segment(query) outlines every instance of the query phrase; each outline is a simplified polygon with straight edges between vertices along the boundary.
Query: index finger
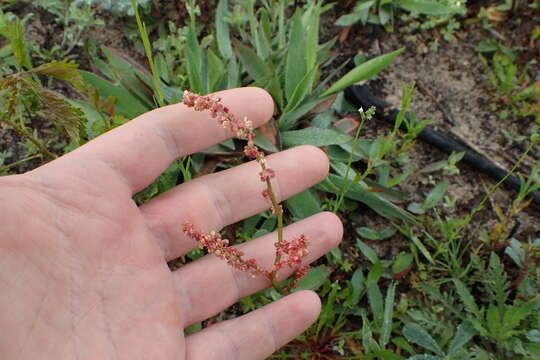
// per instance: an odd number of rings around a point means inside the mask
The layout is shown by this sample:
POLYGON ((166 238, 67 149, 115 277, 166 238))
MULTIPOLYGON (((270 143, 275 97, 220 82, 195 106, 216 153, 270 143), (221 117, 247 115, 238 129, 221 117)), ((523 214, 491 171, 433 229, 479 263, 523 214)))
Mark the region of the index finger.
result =
MULTIPOLYGON (((203 150, 234 135, 221 127, 208 111, 198 112, 180 103, 153 110, 144 114, 123 125, 100 136, 70 153, 46 165, 44 169, 50 169, 58 166, 87 174, 100 174, 101 178, 95 181, 104 181, 119 180, 125 182, 132 194, 143 189, 168 168, 173 161, 184 156, 203 150), (92 165, 101 170, 105 167, 109 171, 92 171, 92 165)), ((273 100, 267 92, 259 88, 238 88, 215 93, 237 118, 247 117, 257 127, 269 120, 273 113, 273 100)))

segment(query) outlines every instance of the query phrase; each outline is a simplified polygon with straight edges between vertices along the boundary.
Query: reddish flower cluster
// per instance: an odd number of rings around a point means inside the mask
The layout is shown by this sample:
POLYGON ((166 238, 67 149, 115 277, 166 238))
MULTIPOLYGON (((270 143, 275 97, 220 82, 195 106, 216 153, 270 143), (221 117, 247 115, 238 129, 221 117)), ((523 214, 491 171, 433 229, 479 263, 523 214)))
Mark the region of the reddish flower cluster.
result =
POLYGON ((248 272, 253 276, 260 275, 264 275, 268 276, 268 272, 259 267, 255 259, 243 260, 244 253, 238 249, 232 246, 228 246, 230 242, 226 239, 222 239, 220 234, 212 230, 208 235, 196 230, 192 224, 187 223, 183 225, 183 232, 191 238, 197 241, 200 248, 204 248, 207 249, 208 253, 213 254, 219 258, 226 260, 230 265, 239 270, 248 272))
MULTIPOLYGON (((193 224, 183 224, 184 233, 198 242, 199 246, 207 249, 209 253, 227 261, 230 265, 239 270, 249 272, 252 276, 263 275, 275 284, 277 272, 284 267, 297 268, 291 283, 286 290, 294 288, 298 282, 308 271, 309 265, 300 266, 304 257, 310 252, 307 250, 308 242, 304 234, 290 241, 280 240, 276 243, 276 256, 272 271, 267 271, 259 267, 255 259, 244 260, 242 251, 229 245, 229 241, 221 238, 219 234, 214 231, 207 234, 195 230, 193 224)), ((267 183, 267 188, 262 192, 262 196, 272 204, 272 212, 280 219, 283 213, 282 207, 278 204, 272 191, 270 180, 275 177, 275 171, 266 167, 266 160, 263 152, 259 150, 255 144, 255 135, 252 122, 245 118, 241 122, 221 103, 221 99, 210 96, 201 96, 185 90, 183 103, 197 111, 210 111, 213 118, 217 118, 221 125, 233 133, 235 137, 247 140, 247 144, 244 148, 244 153, 248 158, 256 159, 262 170, 259 174, 261 181, 267 183)), ((283 227, 279 227, 278 231, 281 237, 283 227)))
POLYGON ((296 267, 302 263, 302 258, 309 254, 307 247, 308 243, 306 236, 303 234, 296 238, 290 241, 285 240, 280 243, 275 243, 276 249, 276 259, 281 259, 275 263, 274 268, 276 271, 279 270, 285 266, 292 268, 296 267))
POLYGON ((261 181, 264 182, 265 182, 275 177, 275 173, 274 170, 270 169, 264 169, 263 171, 259 173, 261 181))

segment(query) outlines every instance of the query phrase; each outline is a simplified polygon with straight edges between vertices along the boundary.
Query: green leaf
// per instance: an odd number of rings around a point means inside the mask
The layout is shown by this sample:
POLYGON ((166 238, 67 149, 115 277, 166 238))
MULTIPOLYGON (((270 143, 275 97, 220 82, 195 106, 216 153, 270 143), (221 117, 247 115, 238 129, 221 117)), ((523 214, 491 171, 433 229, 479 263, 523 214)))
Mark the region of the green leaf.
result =
POLYGON ((235 47, 240 61, 246 70, 253 80, 258 81, 267 78, 271 77, 271 71, 268 65, 251 49, 239 41, 235 39, 235 47))
MULTIPOLYGON (((416 223, 416 219, 409 213, 398 207, 375 193, 370 192, 363 186, 357 183, 349 182, 349 188, 345 195, 345 197, 361 202, 365 204, 380 215, 390 219, 398 219, 412 223, 416 223)), ((330 173, 327 178, 316 187, 321 190, 335 194, 339 194, 343 186, 343 182, 348 181, 342 177, 330 173)))
POLYGON ((375 0, 365 0, 361 2, 358 2, 354 9, 352 13, 341 16, 336 22, 335 25, 340 26, 349 26, 355 23, 360 20, 364 22, 368 19, 364 18, 367 14, 369 9, 375 4, 375 0))
POLYGON ((336 20, 335 25, 340 26, 349 26, 354 24, 360 20, 360 14, 354 13, 349 13, 351 14, 347 14, 340 17, 336 20))
POLYGON ((498 307, 494 305, 490 305, 486 313, 486 326, 489 331, 491 336, 496 339, 499 339, 499 335, 502 329, 503 324, 502 323, 502 318, 500 313, 498 307))
POLYGON ((350 71, 323 93, 320 97, 326 97, 342 90, 347 87, 352 85, 360 81, 368 79, 375 75, 392 63, 397 56, 402 53, 404 49, 402 48, 387 54, 382 55, 367 61, 361 64, 350 71))
POLYGON ((240 77, 239 72, 239 67, 236 58, 233 53, 233 56, 229 59, 228 68, 227 87, 228 89, 235 88, 240 86, 239 77, 240 77))
POLYGON ((225 73, 225 66, 221 59, 210 49, 209 49, 207 53, 208 65, 208 74, 207 78, 208 84, 208 88, 209 92, 213 92, 217 90, 217 86, 220 80, 225 73))
POLYGON ((319 97, 314 94, 310 94, 294 109, 290 111, 292 112, 283 113, 278 120, 278 123, 280 130, 289 130, 295 127, 297 120, 308 113, 312 109, 322 101, 319 97))
POLYGON ((379 261, 378 257, 373 249, 363 242, 361 240, 357 239, 356 245, 367 259, 374 264, 378 262, 380 262, 379 261))
POLYGON ((434 339, 419 325, 415 323, 408 323, 403 328, 402 332, 408 341, 416 344, 439 355, 443 355, 442 351, 434 339))
POLYGON ((371 240, 381 240, 389 237, 395 234, 395 229, 391 228, 386 228, 381 231, 376 230, 365 227, 358 227, 360 228, 356 228, 356 230, 357 234, 364 238, 371 240))
POLYGON ((226 59, 230 59, 233 57, 233 53, 231 43, 228 24, 226 20, 228 13, 228 0, 220 0, 218 4, 216 15, 216 39, 218 47, 220 54, 226 59))
POLYGON ((306 54, 306 69, 315 69, 318 67, 317 60, 317 55, 319 47, 319 32, 321 12, 320 3, 312 4, 309 9, 310 11, 304 14, 304 18, 307 25, 306 54))
POLYGON ((449 346, 448 350, 448 354, 451 355, 462 349, 462 347, 468 343, 476 333, 472 324, 468 321, 463 321, 457 328, 456 333, 449 346))
POLYGON ((400 252, 396 258, 392 266, 392 271, 394 274, 398 274, 404 271, 409 268, 414 258, 412 254, 403 252, 400 252))
POLYGON ((281 140, 284 146, 291 147, 302 145, 327 146, 327 145, 342 144, 346 143, 352 140, 350 136, 335 130, 310 127, 305 129, 281 132, 281 140))
POLYGON ((451 8, 443 5, 434 1, 418 0, 399 0, 399 6, 404 9, 412 12, 416 12, 420 14, 426 15, 437 16, 442 16, 451 14, 455 11, 451 8))
POLYGON ((369 287, 373 285, 377 284, 382 274, 383 268, 382 262, 378 261, 374 263, 369 272, 367 277, 366 284, 365 282, 366 287, 369 287))
POLYGON ((356 269, 351 278, 350 283, 352 287, 352 292, 349 296, 344 302, 344 306, 353 307, 359 303, 361 295, 365 288, 365 278, 362 269, 356 269))
POLYGON ((435 262, 434 261, 431 255, 427 249, 423 244, 420 239, 416 236, 412 236, 411 239, 416 247, 417 247, 427 260, 431 263, 435 262))
POLYGON ((116 108, 117 112, 129 119, 134 118, 150 110, 149 108, 145 106, 133 95, 129 91, 110 82, 92 73, 80 70, 80 72, 83 77, 85 82, 88 83, 97 89, 102 97, 106 98, 110 96, 117 98, 116 108))
POLYGON ((204 87, 202 77, 202 58, 201 49, 198 42, 196 35, 192 26, 188 26, 188 30, 186 38, 186 45, 185 49, 186 51, 187 63, 188 77, 191 90, 192 91, 200 94, 204 93, 204 87))
POLYGON ((457 279, 453 279, 457 292, 460 297, 461 301, 465 304, 467 310, 476 316, 480 316, 480 311, 472 295, 466 286, 461 280, 457 279))
POLYGON ((0 9, 0 35, 6 37, 9 41, 13 54, 18 65, 27 69, 31 69, 32 65, 28 49, 26 43, 24 29, 22 21, 18 17, 8 18, 0 9))
POLYGON ((291 97, 289 98, 287 106, 284 111, 284 113, 288 113, 294 110, 302 101, 310 91, 314 80, 314 76, 316 72, 316 68, 314 66, 311 71, 307 72, 302 80, 298 84, 293 93, 291 97))
MULTIPOLYGON (((260 133, 260 131, 256 130, 255 131, 256 136, 255 139, 255 145, 266 151, 271 153, 278 152, 279 150, 268 138, 260 133)), ((233 146, 232 150, 236 149, 235 148, 233 142, 233 146)))
POLYGON ((445 194, 448 186, 448 182, 445 178, 445 180, 436 185, 434 189, 428 194, 422 205, 422 210, 427 210, 433 208, 437 203, 441 201, 445 194))
POLYGON ((396 283, 392 282, 387 291, 382 325, 381 330, 381 334, 380 343, 383 348, 387 345, 390 340, 392 329, 392 323, 394 304, 395 293, 396 287, 396 283))
POLYGON ((330 273, 329 269, 324 265, 322 265, 317 267, 311 268, 306 276, 300 280, 298 285, 294 291, 307 290, 312 290, 314 291, 320 288, 320 287, 328 277, 330 273))
POLYGON ((285 92, 286 98, 290 100, 295 90, 307 73, 307 54, 305 32, 302 23, 301 14, 299 9, 292 18, 292 22, 289 43, 287 53, 285 73, 285 92))
POLYGON ((289 198, 285 203, 287 207, 293 214, 298 220, 303 219, 313 215, 321 211, 321 206, 320 201, 318 197, 313 190, 307 190, 289 198))
POLYGON ((504 326, 504 331, 507 332, 516 328, 520 323, 523 320, 533 313, 536 306, 539 300, 534 299, 519 305, 515 304, 511 306, 507 306, 508 309, 505 312, 503 317, 502 322, 504 326))
POLYGON ((378 285, 376 284, 370 284, 367 290, 368 300, 372 313, 376 325, 378 329, 381 329, 383 321, 384 310, 383 309, 383 299, 382 294, 378 285))
POLYGON ((81 91, 84 87, 84 81, 82 76, 78 70, 78 64, 71 62, 68 60, 64 60, 62 61, 53 61, 49 63, 38 66, 29 71, 31 73, 35 73, 39 74, 53 77, 67 82, 71 84, 81 91))

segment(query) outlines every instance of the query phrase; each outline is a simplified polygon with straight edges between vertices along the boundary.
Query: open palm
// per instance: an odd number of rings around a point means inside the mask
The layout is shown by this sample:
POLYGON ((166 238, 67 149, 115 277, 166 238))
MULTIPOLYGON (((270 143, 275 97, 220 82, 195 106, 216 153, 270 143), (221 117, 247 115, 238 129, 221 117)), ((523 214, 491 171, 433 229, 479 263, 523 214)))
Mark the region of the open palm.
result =
MULTIPOLYGON (((100 137, 55 161, 26 174, 0 178, 0 359, 263 359, 299 334, 316 319, 320 306, 319 298, 312 292, 298 292, 244 316, 208 327, 184 338, 183 328, 213 316, 240 299, 268 286, 268 281, 239 272, 213 256, 206 256, 172 273, 165 262, 191 251, 197 245, 182 234, 181 224, 188 221, 203 231, 218 229, 264 210, 268 206, 260 195, 265 185, 258 180, 258 164, 249 163, 224 171, 202 177, 176 187, 138 208, 131 196, 147 186, 177 158, 202 150, 230 136, 206 113, 197 113, 180 104, 152 111, 100 137)), ((300 147, 267 157, 270 165, 276 172, 275 186, 279 199, 284 199, 322 180, 328 171, 328 161, 321 151, 312 147, 300 147)), ((333 214, 322 213, 287 227, 284 234, 289 237, 305 233, 311 240, 309 262, 336 246, 341 238, 341 223, 333 214)), ((268 120, 273 112, 272 100, 265 91, 254 88, 242 88, 218 94, 237 117, 247 116, 257 126, 268 120)), ((242 245, 244 251, 269 269, 273 260, 275 235, 271 234, 242 245)))

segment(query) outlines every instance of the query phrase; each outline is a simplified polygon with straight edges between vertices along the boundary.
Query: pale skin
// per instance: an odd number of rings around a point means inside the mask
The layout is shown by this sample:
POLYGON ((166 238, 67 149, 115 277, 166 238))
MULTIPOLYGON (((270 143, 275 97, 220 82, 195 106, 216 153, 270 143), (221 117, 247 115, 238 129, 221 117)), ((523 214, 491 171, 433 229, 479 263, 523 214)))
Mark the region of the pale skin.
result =
MULTIPOLYGON (((264 359, 302 332, 317 319, 321 302, 315 293, 306 291, 297 292, 241 317, 212 325, 193 335, 184 336, 183 329, 218 313, 239 300, 270 285, 266 278, 253 278, 232 268, 214 256, 206 256, 171 273, 166 262, 192 250, 197 245, 182 233, 181 224, 189 221, 202 231, 217 230, 267 209, 268 205, 260 195, 265 186, 258 178, 259 166, 252 162, 228 170, 194 179, 163 194, 138 208, 131 197, 149 184, 177 158, 202 150, 231 136, 206 113, 198 113, 179 103, 147 113, 60 158, 26 174, 0 177, 0 347, 0 358, 13 360, 34 359, 56 360, 71 359, 176 359, 264 359)), ((269 166, 276 171, 275 189, 281 201, 321 181, 328 173, 328 160, 323 152, 313 147, 299 147, 267 157, 269 166)), ((337 217, 329 213, 321 213, 287 227, 284 236, 291 237, 304 233, 310 238, 308 262, 312 262, 337 245, 342 237, 342 225, 337 217)), ((271 118, 274 103, 265 91, 255 88, 227 90, 218 94, 236 116, 247 116, 258 127, 271 118)), ((263 267, 272 268, 274 233, 241 245, 247 256, 256 258, 263 267)))

